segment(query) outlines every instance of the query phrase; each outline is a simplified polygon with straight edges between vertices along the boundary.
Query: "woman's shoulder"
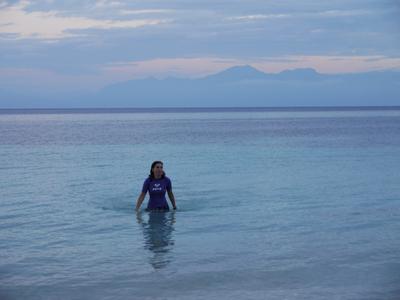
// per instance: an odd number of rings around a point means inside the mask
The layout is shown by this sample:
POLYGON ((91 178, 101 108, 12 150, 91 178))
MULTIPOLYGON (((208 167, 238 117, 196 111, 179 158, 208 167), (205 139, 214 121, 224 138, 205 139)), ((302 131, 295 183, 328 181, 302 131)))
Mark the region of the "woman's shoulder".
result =
POLYGON ((164 175, 164 180, 168 181, 172 181, 171 180, 169 177, 165 176, 164 175))

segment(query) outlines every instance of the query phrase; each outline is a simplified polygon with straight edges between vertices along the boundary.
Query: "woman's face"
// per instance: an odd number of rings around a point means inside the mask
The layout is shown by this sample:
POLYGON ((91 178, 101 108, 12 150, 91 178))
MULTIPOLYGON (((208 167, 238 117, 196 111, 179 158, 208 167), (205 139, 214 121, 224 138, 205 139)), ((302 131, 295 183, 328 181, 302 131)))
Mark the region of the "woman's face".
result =
POLYGON ((163 172, 163 164, 159 163, 157 163, 153 168, 153 173, 156 178, 160 178, 162 176, 163 172))

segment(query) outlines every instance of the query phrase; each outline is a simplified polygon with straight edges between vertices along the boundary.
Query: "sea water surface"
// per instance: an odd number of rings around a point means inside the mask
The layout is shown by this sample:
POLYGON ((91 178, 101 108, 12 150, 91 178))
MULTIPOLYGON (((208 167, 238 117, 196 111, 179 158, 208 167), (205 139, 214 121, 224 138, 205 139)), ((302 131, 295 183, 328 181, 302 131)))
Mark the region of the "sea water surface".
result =
POLYGON ((43 111, 0 111, 0 299, 400 299, 400 109, 354 109, 297 109, 177 110, 113 111, 95 110, 43 111), (178 209, 167 213, 135 213, 134 205, 153 160, 162 160, 167 176, 171 178, 178 209))

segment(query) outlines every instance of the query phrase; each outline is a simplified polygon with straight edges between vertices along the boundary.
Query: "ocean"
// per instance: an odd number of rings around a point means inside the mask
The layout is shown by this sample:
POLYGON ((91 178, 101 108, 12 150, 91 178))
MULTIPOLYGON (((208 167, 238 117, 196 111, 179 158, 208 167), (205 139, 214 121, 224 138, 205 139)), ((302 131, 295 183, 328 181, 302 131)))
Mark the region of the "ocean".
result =
POLYGON ((353 108, 312 108, 162 109, 0 110, 0 299, 331 299, 400 299, 400 108, 353 108), (147 196, 139 214, 135 212, 134 205, 153 160, 163 160, 165 173, 171 180, 179 210, 162 213, 146 213, 147 196))

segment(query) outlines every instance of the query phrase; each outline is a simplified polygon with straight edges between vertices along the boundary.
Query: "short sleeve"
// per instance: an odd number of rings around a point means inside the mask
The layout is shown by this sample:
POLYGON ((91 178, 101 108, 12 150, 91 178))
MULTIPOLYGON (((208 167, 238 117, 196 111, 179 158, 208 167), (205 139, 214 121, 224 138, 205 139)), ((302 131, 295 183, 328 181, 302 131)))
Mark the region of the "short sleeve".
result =
POLYGON ((170 179, 168 178, 167 177, 166 189, 167 191, 171 191, 172 189, 172 184, 170 179))
POLYGON ((144 181, 142 189, 142 193, 146 193, 148 191, 149 187, 149 180, 148 178, 144 181))

